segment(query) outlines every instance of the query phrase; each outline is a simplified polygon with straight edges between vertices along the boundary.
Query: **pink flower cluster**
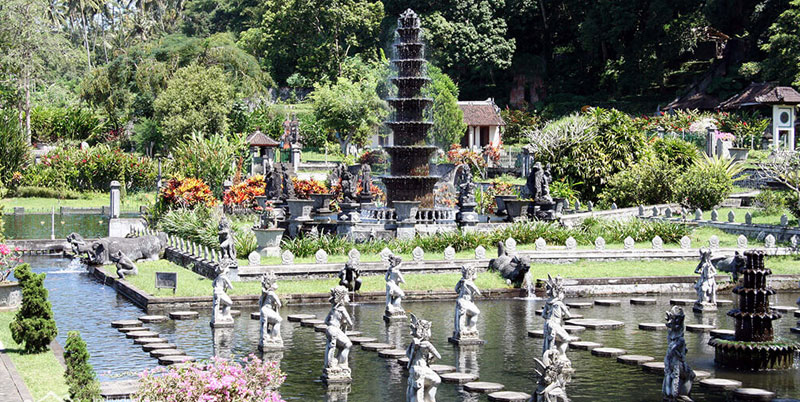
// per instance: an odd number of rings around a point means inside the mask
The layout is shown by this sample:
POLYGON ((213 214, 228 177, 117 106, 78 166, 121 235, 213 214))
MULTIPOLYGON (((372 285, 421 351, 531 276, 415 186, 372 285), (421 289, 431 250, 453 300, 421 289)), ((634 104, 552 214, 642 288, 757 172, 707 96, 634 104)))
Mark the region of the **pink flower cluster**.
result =
POLYGON ((5 281, 17 265, 22 262, 20 250, 19 247, 12 248, 5 244, 0 243, 0 282, 5 281))
POLYGON ((147 402, 163 401, 168 402, 221 402, 225 401, 248 402, 285 402, 277 390, 284 381, 286 376, 280 371, 278 362, 263 361, 251 354, 240 363, 232 360, 213 358, 209 361, 166 368, 157 368, 140 373, 140 388, 133 400, 147 402))

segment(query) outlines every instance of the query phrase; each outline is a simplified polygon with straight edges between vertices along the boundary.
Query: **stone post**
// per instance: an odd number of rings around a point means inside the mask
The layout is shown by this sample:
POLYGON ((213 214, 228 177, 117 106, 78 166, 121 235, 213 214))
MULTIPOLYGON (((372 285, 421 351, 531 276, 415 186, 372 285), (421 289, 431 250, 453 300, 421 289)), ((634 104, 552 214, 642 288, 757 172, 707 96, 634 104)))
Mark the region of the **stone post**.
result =
POLYGON ((713 157, 715 154, 716 148, 715 133, 716 129, 708 128, 707 131, 707 136, 706 153, 709 157, 713 157))
POLYGON ((291 160, 290 160, 294 173, 297 173, 301 159, 301 150, 299 144, 292 144, 291 149, 291 160))
POLYGON ((120 212, 120 196, 121 198, 120 189, 120 183, 116 180, 111 182, 110 187, 110 218, 119 218, 120 212))
POLYGON ((233 184, 231 180, 230 179, 226 179, 223 183, 223 194, 228 192, 232 186, 233 184))

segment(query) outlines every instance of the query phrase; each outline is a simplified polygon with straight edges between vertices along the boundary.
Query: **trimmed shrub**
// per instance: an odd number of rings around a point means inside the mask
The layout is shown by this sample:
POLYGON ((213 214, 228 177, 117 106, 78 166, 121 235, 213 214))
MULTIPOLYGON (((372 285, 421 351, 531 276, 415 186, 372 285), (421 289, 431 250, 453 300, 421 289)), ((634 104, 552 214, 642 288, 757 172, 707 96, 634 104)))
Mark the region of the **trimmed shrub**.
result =
POLYGON ((32 198, 37 197, 44 198, 67 199, 79 199, 82 195, 77 191, 55 188, 31 186, 21 186, 12 192, 15 197, 26 198, 32 198))
POLYGON ((756 205, 767 215, 774 215, 781 214, 787 206, 792 198, 793 193, 763 189, 754 199, 756 205))
POLYGON ((52 314, 51 304, 48 300, 48 292, 43 284, 46 274, 36 274, 31 272, 29 264, 23 264, 16 268, 14 273, 22 288, 22 306, 16 314, 14 319, 9 325, 14 341, 20 344, 24 344, 25 353, 36 353, 44 351, 57 334, 57 328, 52 314))
POLYGON ((677 167, 658 158, 650 156, 645 158, 630 168, 619 172, 612 177, 598 199, 607 204, 615 203, 620 207, 626 207, 638 205, 650 205, 674 201, 674 186, 679 175, 677 167))
POLYGON ((733 176, 741 171, 741 167, 731 160, 716 158, 710 158, 706 156, 691 167, 677 180, 676 191, 677 200, 684 206, 693 209, 710 210, 721 203, 733 190, 733 176))
POLYGON ((71 401, 94 401, 100 399, 100 394, 99 383, 96 379, 95 373, 92 367, 89 363, 89 354, 85 343, 82 339, 78 331, 70 331, 66 340, 64 357, 66 362, 65 380, 69 388, 69 393, 71 401))

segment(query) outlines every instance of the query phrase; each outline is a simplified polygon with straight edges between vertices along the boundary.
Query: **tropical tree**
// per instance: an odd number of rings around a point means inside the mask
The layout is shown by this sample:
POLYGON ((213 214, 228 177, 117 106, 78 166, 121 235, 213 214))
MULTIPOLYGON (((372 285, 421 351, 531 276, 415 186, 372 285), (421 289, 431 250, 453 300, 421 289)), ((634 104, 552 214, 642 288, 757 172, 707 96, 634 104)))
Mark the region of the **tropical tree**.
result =
POLYGON ((769 40, 760 47, 769 56, 763 61, 765 75, 769 78, 777 80, 786 85, 800 86, 800 0, 793 0, 787 10, 782 13, 769 29, 769 40))
POLYGON ((432 114, 433 116, 433 126, 428 133, 428 141, 444 149, 449 149, 451 144, 458 143, 460 138, 463 136, 466 130, 466 125, 463 120, 463 113, 458 106, 457 101, 459 92, 458 87, 452 80, 437 67, 429 65, 428 72, 433 82, 426 89, 427 95, 433 98, 432 114))

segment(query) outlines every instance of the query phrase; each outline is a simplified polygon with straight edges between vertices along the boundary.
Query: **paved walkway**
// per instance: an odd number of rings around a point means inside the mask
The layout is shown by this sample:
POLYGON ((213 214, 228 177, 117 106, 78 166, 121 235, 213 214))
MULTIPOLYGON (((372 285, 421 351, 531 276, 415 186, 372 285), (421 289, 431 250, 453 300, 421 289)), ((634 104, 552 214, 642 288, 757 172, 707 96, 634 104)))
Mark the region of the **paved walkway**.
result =
POLYGON ((6 402, 32 402, 33 398, 19 374, 16 370, 8 355, 5 351, 4 346, 0 342, 0 400, 6 402))

